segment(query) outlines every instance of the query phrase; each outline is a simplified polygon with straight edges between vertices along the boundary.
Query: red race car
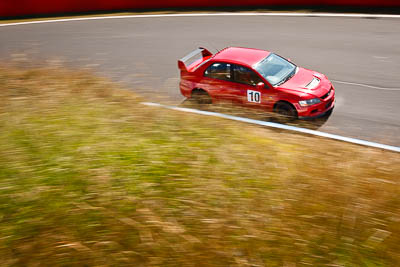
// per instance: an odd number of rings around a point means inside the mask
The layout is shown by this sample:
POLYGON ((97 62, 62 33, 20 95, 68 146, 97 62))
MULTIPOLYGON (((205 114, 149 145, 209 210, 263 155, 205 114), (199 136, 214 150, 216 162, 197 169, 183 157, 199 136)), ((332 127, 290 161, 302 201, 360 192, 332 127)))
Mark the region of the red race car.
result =
POLYGON ((201 104, 208 104, 227 101, 234 104, 262 109, 266 111, 273 111, 286 117, 295 118, 313 118, 322 116, 331 112, 335 102, 335 90, 332 84, 325 75, 317 72, 299 67, 283 57, 268 51, 256 49, 236 47, 230 47, 222 50, 214 55, 205 48, 199 48, 178 61, 178 66, 181 73, 180 89, 183 96, 196 101, 201 104))

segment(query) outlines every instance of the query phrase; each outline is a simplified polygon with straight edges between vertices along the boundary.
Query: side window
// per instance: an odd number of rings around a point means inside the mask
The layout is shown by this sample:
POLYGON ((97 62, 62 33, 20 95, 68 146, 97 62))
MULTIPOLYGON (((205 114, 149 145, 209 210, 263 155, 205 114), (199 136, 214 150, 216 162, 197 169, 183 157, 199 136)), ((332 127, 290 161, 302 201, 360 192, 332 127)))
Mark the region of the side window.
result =
POLYGON ((226 63, 215 63, 208 67, 204 73, 204 76, 207 77, 224 80, 230 81, 231 79, 231 65, 226 63))
POLYGON ((234 82, 242 83, 245 84, 249 85, 254 86, 261 82, 263 82, 255 72, 248 68, 243 66, 238 65, 234 65, 233 71, 234 73, 234 82))

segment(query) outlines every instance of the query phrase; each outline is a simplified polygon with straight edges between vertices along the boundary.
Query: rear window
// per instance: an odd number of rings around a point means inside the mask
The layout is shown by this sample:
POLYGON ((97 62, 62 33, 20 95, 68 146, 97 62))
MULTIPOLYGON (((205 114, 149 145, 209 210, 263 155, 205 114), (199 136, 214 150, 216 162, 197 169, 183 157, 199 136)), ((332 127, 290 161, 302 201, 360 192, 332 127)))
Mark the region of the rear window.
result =
POLYGON ((231 65, 226 63, 214 63, 211 65, 205 70, 204 75, 206 77, 217 79, 230 81, 231 79, 231 65))

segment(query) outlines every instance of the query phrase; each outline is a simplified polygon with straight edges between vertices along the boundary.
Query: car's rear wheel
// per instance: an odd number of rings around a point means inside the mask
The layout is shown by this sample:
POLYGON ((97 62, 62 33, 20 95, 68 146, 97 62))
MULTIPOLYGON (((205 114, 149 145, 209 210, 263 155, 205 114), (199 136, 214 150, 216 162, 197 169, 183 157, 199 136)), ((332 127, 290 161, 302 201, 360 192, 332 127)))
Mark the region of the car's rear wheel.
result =
POLYGON ((206 91, 202 90, 194 90, 191 97, 194 103, 201 105, 203 105, 212 104, 212 100, 208 93, 206 91))
POLYGON ((297 113, 294 107, 291 105, 285 102, 278 102, 274 110, 278 115, 278 119, 281 121, 285 122, 292 121, 296 119, 297 119, 297 113))

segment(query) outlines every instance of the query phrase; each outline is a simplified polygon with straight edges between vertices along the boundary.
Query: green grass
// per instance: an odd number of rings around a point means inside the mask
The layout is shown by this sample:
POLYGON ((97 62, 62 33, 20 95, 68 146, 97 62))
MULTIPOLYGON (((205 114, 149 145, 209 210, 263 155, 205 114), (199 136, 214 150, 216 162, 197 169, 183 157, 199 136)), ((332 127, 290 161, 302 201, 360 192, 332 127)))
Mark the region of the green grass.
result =
POLYGON ((81 71, 45 68, 25 69, 4 65, 0 70, 0 251, 1 266, 233 266, 397 266, 400 261, 400 159, 399 154, 318 138, 271 130, 228 121, 143 106, 135 95, 106 80, 81 71))

